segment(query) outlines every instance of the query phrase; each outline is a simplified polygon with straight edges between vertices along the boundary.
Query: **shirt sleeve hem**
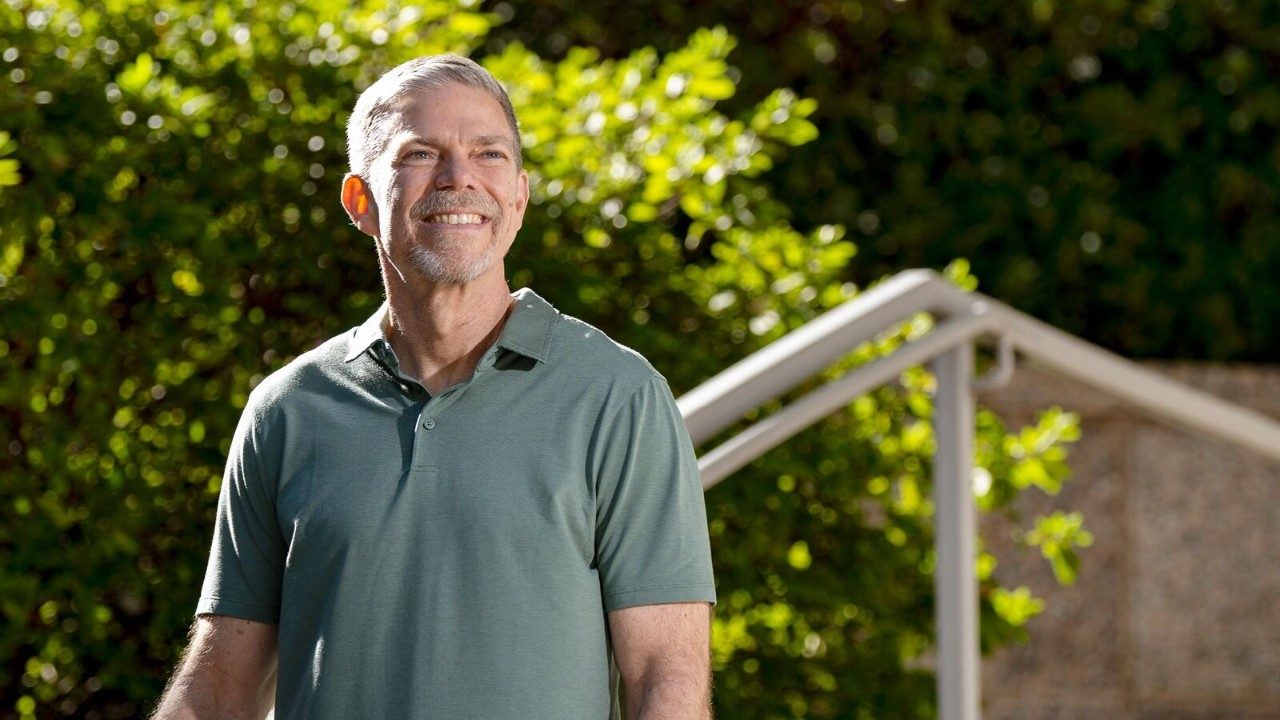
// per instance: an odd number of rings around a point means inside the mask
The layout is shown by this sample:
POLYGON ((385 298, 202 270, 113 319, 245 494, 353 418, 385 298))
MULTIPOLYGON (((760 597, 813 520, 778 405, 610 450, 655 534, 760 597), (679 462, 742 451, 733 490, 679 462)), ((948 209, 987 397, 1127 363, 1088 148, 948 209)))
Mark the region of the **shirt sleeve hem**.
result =
POLYGON ((278 624, 279 618, 279 609, 275 607, 269 607, 217 597, 201 597, 198 603, 196 611, 197 615, 211 614, 229 616, 263 623, 278 624))
POLYGON ((717 602, 714 586, 707 584, 688 584, 682 585, 659 586, 619 591, 608 594, 603 599, 606 612, 637 606, 686 602, 706 602, 713 605, 717 602))

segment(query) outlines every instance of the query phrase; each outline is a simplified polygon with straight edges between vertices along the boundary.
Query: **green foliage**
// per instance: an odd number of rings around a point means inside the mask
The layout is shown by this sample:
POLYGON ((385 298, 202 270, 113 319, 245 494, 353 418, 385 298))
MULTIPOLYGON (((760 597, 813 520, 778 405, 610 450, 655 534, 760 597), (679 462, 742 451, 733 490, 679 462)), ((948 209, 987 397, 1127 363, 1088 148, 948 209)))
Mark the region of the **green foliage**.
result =
MULTIPOLYGON (((0 295, 5 320, 0 356, 11 369, 1 383, 0 550, 7 559, 0 573, 0 716, 129 717, 153 702, 180 650, 202 577, 222 461, 249 388, 301 351, 361 321, 381 300, 370 242, 348 226, 335 200, 344 167, 342 125, 357 93, 384 69, 415 54, 479 47, 495 17, 446 0, 413 4, 261 1, 211 6, 194 2, 12 3, 16 12, 0 15, 0 53, 11 88, 0 99, 8 142, 1 138, 0 295)), ((856 248, 839 224, 796 229, 762 176, 814 135, 815 102, 773 87, 746 99, 734 96, 733 37, 719 28, 698 31, 671 53, 643 48, 612 60, 580 47, 551 63, 518 43, 494 49, 483 61, 509 85, 522 120, 534 201, 509 266, 513 286, 532 284, 564 310, 588 319, 653 359, 679 393, 858 292, 847 279, 856 248)), ((932 377, 915 369, 758 461, 707 496, 722 601, 715 624, 718 705, 724 717, 929 717, 933 682, 921 662, 933 638, 930 476, 932 377)), ((1062 446, 1078 434, 1074 416, 1051 410, 1030 428, 1009 432, 988 412, 978 422, 980 503, 1002 510, 1026 488, 1053 493, 1067 474, 1062 446)), ((978 557, 986 647, 1010 641, 1042 606, 1026 592, 999 587, 993 557, 978 557)), ((1050 518, 1026 536, 1054 563, 1086 543, 1078 525, 1050 518)), ((922 315, 856 351, 825 373, 832 377, 930 329, 932 320, 922 315)), ((962 287, 974 286, 966 264, 958 261, 947 272, 962 287)))
POLYGON ((15 185, 20 182, 19 168, 20 166, 17 160, 2 157, 12 153, 16 146, 8 132, 0 131, 0 189, 6 186, 15 185))
POLYGON ((491 46, 518 39, 555 58, 571 44, 590 44, 609 57, 623 55, 642 42, 665 50, 681 46, 689 27, 724 23, 742 44, 733 57, 739 99, 760 97, 782 84, 821 101, 812 119, 821 134, 815 142, 781 155, 766 181, 786 197, 802 229, 833 222, 850 228, 862 249, 862 261, 848 269, 848 280, 863 282, 909 266, 941 267, 956 256, 969 257, 990 294, 1125 355, 1274 361, 1280 341, 1280 294, 1267 291, 1279 271, 1280 87, 1274 82, 1280 59, 1280 4, 1223 0, 934 1, 800 0, 767 4, 742 0, 509 0, 502 5, 513 19, 490 35, 491 46))
POLYGON ((1050 563, 1055 576, 1060 583, 1067 585, 1074 584, 1078 574, 1080 559, 1075 549, 1091 546, 1093 539, 1092 534, 1083 529, 1083 518, 1079 512, 1066 513, 1056 512, 1048 516, 1037 519, 1035 528, 1025 533, 1025 541, 1029 544, 1039 547, 1043 555, 1050 563))
MULTIPOLYGON (((1049 494, 1056 494, 1071 472, 1066 463, 1066 450, 1063 444, 1077 441, 1080 436, 1078 416, 1055 407, 1043 413, 1036 424, 1011 435, 988 435, 980 432, 975 454, 975 461, 994 475, 1007 477, 1007 483, 980 483, 978 490, 978 503, 984 509, 992 509, 1006 504, 1019 492, 1030 487, 1036 487, 1049 494), (999 440, 999 445, 988 445, 986 437, 993 437, 999 440)), ((999 419, 988 411, 979 411, 977 421, 979 428, 1000 427, 999 419)))

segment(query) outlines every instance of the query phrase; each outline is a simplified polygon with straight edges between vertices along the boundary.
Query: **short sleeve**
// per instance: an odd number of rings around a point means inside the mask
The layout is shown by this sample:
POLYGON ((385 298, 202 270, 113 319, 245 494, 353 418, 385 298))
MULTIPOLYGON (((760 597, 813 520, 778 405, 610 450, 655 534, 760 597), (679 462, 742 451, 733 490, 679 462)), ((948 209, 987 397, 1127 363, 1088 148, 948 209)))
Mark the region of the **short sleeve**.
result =
POLYGON ((605 609, 611 611, 631 606, 694 601, 716 602, 703 495, 697 463, 686 427, 664 378, 656 375, 642 384, 602 429, 596 484, 596 558, 605 609))
POLYGON ((219 497, 214 535, 197 613, 227 615, 265 623, 278 623, 285 545, 275 511, 276 475, 268 469, 279 464, 268 461, 280 453, 271 451, 269 441, 269 423, 257 395, 251 395, 250 402, 242 415, 232 440, 219 497))

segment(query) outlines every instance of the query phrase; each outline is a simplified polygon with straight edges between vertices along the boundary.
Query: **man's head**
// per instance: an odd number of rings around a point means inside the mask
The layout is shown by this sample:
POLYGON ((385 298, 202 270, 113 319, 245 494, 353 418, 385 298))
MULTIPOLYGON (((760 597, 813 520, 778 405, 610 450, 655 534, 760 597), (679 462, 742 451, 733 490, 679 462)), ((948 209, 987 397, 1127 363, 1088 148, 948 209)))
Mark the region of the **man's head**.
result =
POLYGON ((466 284, 498 267, 521 224, 528 197, 527 175, 521 167, 519 135, 514 112, 505 91, 487 71, 466 58, 446 55, 415 59, 389 71, 362 94, 348 123, 348 150, 352 170, 343 182, 342 202, 357 227, 377 240, 384 271, 390 269, 405 282, 412 282, 406 271, 430 283, 466 284))
POLYGON ((517 161, 522 168, 522 151, 517 119, 511 102, 504 88, 487 70, 468 58, 450 54, 443 54, 416 58, 403 63, 384 74, 360 95, 347 124, 347 147, 350 173, 366 177, 378 154, 385 148, 388 137, 387 120, 397 114, 404 99, 453 83, 487 92, 502 106, 515 146, 517 161))

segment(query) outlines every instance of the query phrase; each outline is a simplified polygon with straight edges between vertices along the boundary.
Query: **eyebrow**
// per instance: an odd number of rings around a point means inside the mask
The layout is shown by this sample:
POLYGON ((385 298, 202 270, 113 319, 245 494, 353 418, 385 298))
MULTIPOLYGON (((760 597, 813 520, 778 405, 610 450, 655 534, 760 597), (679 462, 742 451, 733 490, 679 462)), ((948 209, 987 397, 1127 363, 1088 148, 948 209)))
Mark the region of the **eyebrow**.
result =
MULTIPOLYGON (((512 139, 504 135, 496 134, 476 135, 469 138, 469 145, 485 147, 498 145, 504 146, 514 152, 516 146, 512 139)), ((437 139, 429 137, 414 136, 404 139, 398 146, 401 151, 411 146, 416 145, 428 147, 437 147, 443 143, 437 139)))
POLYGON ((474 144, 486 146, 491 145, 513 145, 511 139, 503 135, 480 135, 472 138, 474 144))

